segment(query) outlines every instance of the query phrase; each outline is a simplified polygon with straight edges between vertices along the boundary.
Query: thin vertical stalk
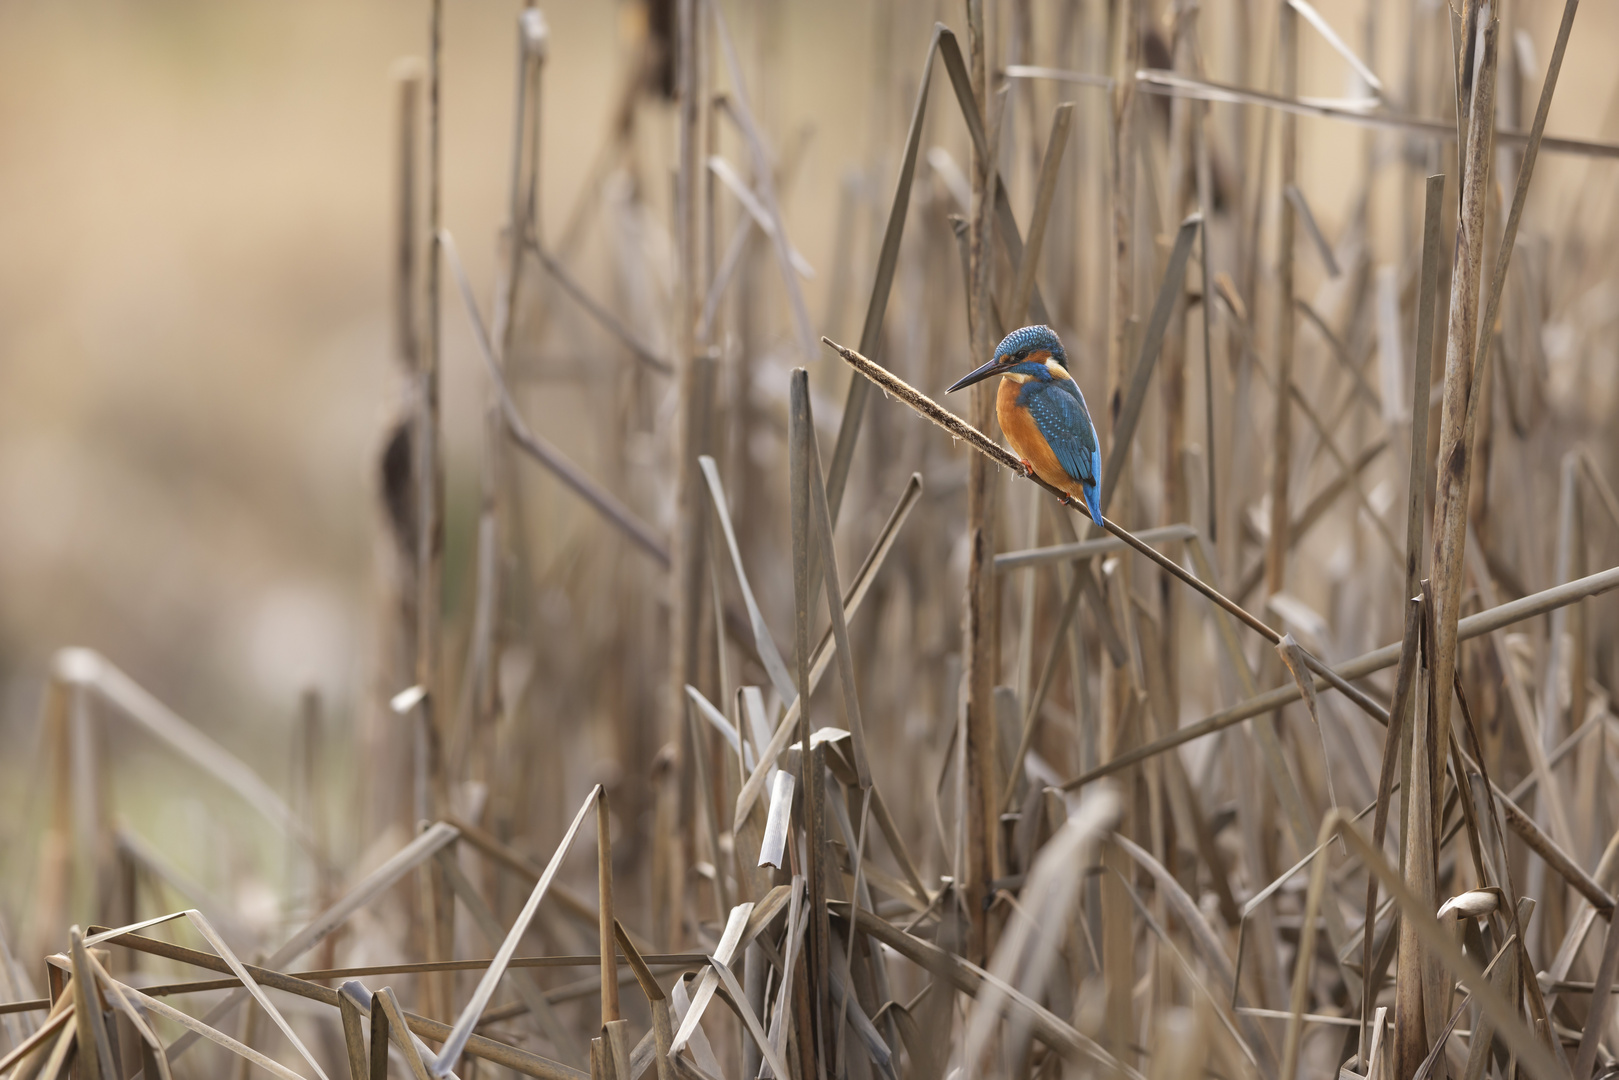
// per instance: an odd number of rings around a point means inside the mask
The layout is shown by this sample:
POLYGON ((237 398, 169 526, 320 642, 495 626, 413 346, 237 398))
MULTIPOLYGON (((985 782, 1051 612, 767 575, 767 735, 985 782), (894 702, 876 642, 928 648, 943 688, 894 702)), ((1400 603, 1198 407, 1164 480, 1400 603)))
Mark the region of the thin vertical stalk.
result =
MULTIPOLYGON (((1462 175, 1461 205, 1453 267, 1430 572, 1434 584, 1436 636, 1433 667, 1434 685, 1449 688, 1455 671, 1458 622, 1467 527, 1470 440, 1466 422, 1474 375, 1474 350, 1480 328, 1478 321, 1486 209, 1490 194, 1489 173, 1492 155, 1497 32, 1498 22, 1492 9, 1485 25, 1478 25, 1485 0, 1470 0, 1464 27, 1477 28, 1483 39, 1472 86, 1466 153, 1462 175)), ((1435 748, 1448 746, 1452 694, 1436 693, 1435 748)), ((1443 760, 1430 763, 1437 779, 1443 760)))
MULTIPOLYGON (((1562 739, 1559 733, 1563 730, 1562 707, 1560 702, 1561 670, 1569 661, 1563 643, 1571 608, 1560 608, 1550 614, 1544 677, 1541 681, 1540 736, 1543 750, 1549 755, 1562 739)), ((1559 585, 1571 580, 1575 538, 1577 534, 1579 450, 1570 450, 1563 455, 1560 472, 1556 542, 1552 585, 1559 585)), ((1576 712, 1567 720, 1570 727, 1577 725, 1583 718, 1576 712)), ((1537 800, 1537 806, 1545 801, 1537 800)))
POLYGON ((668 739, 676 754, 658 790, 653 859, 654 910, 658 912, 653 941, 660 947, 669 948, 681 934, 683 891, 682 853, 686 847, 688 819, 681 809, 686 782, 684 685, 696 682, 700 626, 702 557, 700 503, 696 463, 703 432, 693 429, 701 382, 695 357, 696 314, 703 292, 698 277, 699 248, 701 119, 698 0, 679 0, 677 7, 677 69, 679 136, 679 166, 676 179, 675 242, 677 260, 673 334, 679 383, 675 462, 676 516, 672 553, 669 689, 665 704, 668 739))
MULTIPOLYGON (((996 755, 998 733, 993 708, 995 673, 994 622, 997 612, 994 558, 994 470, 983 455, 971 455, 968 464, 967 501, 968 563, 963 622, 963 649, 967 667, 966 778, 964 895, 969 917, 968 957, 975 962, 986 963, 991 945, 986 897, 997 874, 998 802, 994 793, 998 782, 996 755)), ((967 0, 969 66, 974 102, 988 133, 987 147, 973 146, 972 213, 969 228, 969 280, 968 307, 971 356, 987 359, 993 347, 990 279, 997 173, 995 155, 999 125, 991 115, 987 77, 984 8, 982 0, 967 0)), ((983 382, 972 390, 969 415, 981 430, 991 426, 994 389, 983 382)))
MULTIPOLYGON (((441 266, 440 224, 442 197, 442 121, 441 98, 443 28, 443 0, 433 0, 431 9, 427 116, 428 128, 428 254, 425 268, 424 339, 417 366, 415 451, 417 594, 416 683, 422 689, 418 717, 431 817, 448 813, 449 780, 445 767, 444 704, 440 676, 444 517, 444 480, 440 436, 441 266)), ((427 953, 431 962, 450 959, 453 904, 446 882, 434 863, 423 865, 423 913, 427 921, 427 953)), ((450 1011, 451 976, 444 972, 423 981, 429 1014, 441 1015, 450 1011)))
POLYGON ((1205 410, 1204 422, 1206 481, 1207 540, 1212 544, 1218 544, 1218 517, 1216 453, 1215 396, 1213 369, 1213 347, 1215 319, 1218 306, 1212 300, 1214 285, 1213 258, 1209 233, 1213 212, 1213 184, 1207 128, 1209 106, 1198 101, 1192 131, 1198 210, 1201 219, 1199 245, 1203 297, 1200 316, 1202 332, 1204 397, 1205 410))
MULTIPOLYGON (((1130 354, 1136 323, 1134 305, 1135 262, 1134 223, 1137 151, 1135 75, 1140 53, 1140 7, 1137 0, 1121 0, 1111 5, 1110 73, 1112 77, 1110 158, 1112 263, 1106 379, 1106 408, 1110 459, 1124 457, 1131 434, 1120 430, 1127 386, 1131 385, 1130 354)), ((1106 987, 1105 1046, 1122 1060, 1131 1061, 1130 1043, 1133 1038, 1134 947, 1128 928, 1132 908, 1125 883, 1132 868, 1112 843, 1102 846, 1102 861, 1119 872, 1101 876, 1099 910, 1102 935, 1102 966, 1106 987)), ((1124 725, 1134 693, 1128 673, 1117 664, 1103 665, 1103 729, 1099 743, 1099 759, 1104 763, 1117 753, 1125 736, 1124 725)), ((1111 470, 1120 480, 1110 487, 1104 480, 1102 496, 1118 518, 1129 524, 1133 505, 1133 485, 1123 469, 1111 470)))
POLYGON ((1421 269, 1415 343, 1412 362, 1412 405, 1406 540, 1407 548, 1403 598, 1408 600, 1415 596, 1422 573, 1423 514, 1426 504, 1426 475, 1434 313, 1436 308, 1439 271, 1439 251, 1444 175, 1432 175, 1426 179, 1421 269))
MULTIPOLYGON (((911 190, 925 117, 933 64, 941 38, 941 27, 936 25, 919 79, 904 151, 876 268, 874 282, 861 332, 860 349, 863 355, 874 356, 878 351, 884 317, 894 276, 910 200, 911 190)), ((826 481, 829 509, 833 523, 837 523, 870 384, 867 380, 853 378, 850 383, 838 434, 829 463, 826 481)))
POLYGON ((442 0, 433 0, 428 88, 428 256, 425 268, 424 346, 418 355, 415 447, 416 457, 418 611, 416 679, 424 692, 420 715, 427 740, 431 811, 446 810, 447 786, 441 759, 442 736, 437 727, 439 643, 443 531, 443 485, 441 452, 439 446, 440 257, 439 230, 441 199, 441 139, 440 72, 442 41, 442 0))
POLYGON ((420 328, 417 288, 418 198, 417 188, 418 144, 421 80, 419 60, 409 59, 400 61, 395 72, 397 100, 394 261, 393 284, 394 346, 396 355, 408 375, 414 376, 417 372, 420 328))
POLYGON ((794 629, 796 673, 799 690, 799 789, 802 794, 804 842, 810 911, 804 972, 809 995, 809 1028, 800 1032, 801 1048, 807 1044, 809 1055, 823 1074, 828 1052, 830 933, 826 904, 826 870, 822 862, 826 832, 825 788, 811 744, 811 604, 811 502, 809 470, 817 466, 809 445, 814 435, 806 370, 798 367, 790 376, 789 427, 790 501, 795 611, 794 629))
MULTIPOLYGON (((1270 485, 1270 521, 1265 567, 1266 595, 1273 595, 1284 590, 1289 524, 1288 480, 1291 461, 1291 399, 1287 389, 1293 381, 1295 314, 1293 299, 1295 261, 1294 257, 1295 207, 1284 193, 1295 184, 1297 171, 1297 116, 1288 111, 1280 116, 1279 164, 1280 175, 1276 196, 1278 220, 1276 329, 1275 333, 1276 383, 1270 485)), ((1280 95, 1290 99, 1297 96, 1298 66, 1297 14, 1290 4, 1279 4, 1278 59, 1280 66, 1280 95)))
POLYGON ((601 987, 601 1022, 603 1027, 621 1018, 620 1007, 617 957, 614 926, 614 889, 609 805, 606 791, 600 791, 596 805, 598 882, 598 917, 601 987))
MULTIPOLYGON (((1166 275, 1163 289, 1173 289, 1173 306, 1160 349, 1162 370, 1160 386, 1163 419, 1163 455, 1160 465, 1163 489, 1159 520, 1164 524, 1190 521, 1190 498, 1185 467, 1186 439, 1186 396, 1187 310, 1184 275, 1177 282, 1171 269, 1166 275)), ((1175 98, 1170 104, 1168 163, 1168 220, 1180 219, 1197 194, 1189 182, 1191 150, 1190 131, 1192 112, 1200 103, 1175 98)), ((1179 702, 1179 622, 1184 605, 1178 588, 1170 575, 1157 574, 1162 633, 1157 636, 1168 701, 1179 702)), ((1175 27, 1171 44, 1174 68, 1189 71, 1192 48, 1191 34, 1193 23, 1186 10, 1191 6, 1183 0, 1172 5, 1175 27)), ((1162 721, 1173 727, 1172 718, 1162 721)))

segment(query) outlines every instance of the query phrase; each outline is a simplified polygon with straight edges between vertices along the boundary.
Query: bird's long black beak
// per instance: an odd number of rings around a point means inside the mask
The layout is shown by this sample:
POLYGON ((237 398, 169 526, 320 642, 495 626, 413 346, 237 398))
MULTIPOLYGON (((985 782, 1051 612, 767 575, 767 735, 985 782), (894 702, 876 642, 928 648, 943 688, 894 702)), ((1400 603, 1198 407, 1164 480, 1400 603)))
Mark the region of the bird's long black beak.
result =
POLYGON ((997 373, 1003 365, 1003 358, 997 357, 973 371, 948 388, 946 393, 952 393, 981 381, 997 373))

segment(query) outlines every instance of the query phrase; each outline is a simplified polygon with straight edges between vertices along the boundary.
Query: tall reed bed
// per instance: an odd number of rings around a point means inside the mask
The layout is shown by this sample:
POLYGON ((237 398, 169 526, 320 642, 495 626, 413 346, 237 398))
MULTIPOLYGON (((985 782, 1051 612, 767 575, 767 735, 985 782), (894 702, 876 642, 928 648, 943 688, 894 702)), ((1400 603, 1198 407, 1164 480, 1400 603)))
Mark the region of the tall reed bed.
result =
POLYGON ((687 0, 628 7, 623 62, 588 88, 547 81, 555 39, 533 6, 516 20, 506 207, 492 295, 478 295, 441 216, 443 2, 432 0, 425 61, 399 67, 393 273, 401 404, 376 463, 379 568, 387 583, 371 706, 349 732, 306 697, 288 794, 95 652, 67 649, 51 670, 40 727, 49 810, 31 907, 0 927, 0 1077, 274 1075, 837 1078, 1598 1076, 1614 1068, 1616 828, 1615 561, 1611 216, 1598 209, 1619 145, 1546 132, 1577 6, 1270 3, 881 3, 868 12, 871 151, 849 167, 830 221, 794 212, 815 147, 780 94, 789 59, 850 79, 846 56, 801 57, 782 7, 687 0), (253 921, 235 891, 240 864, 199 881, 119 817, 102 731, 131 722, 189 764, 210 801, 246 803, 287 851, 279 921, 253 921), (949 409, 938 392, 1029 322, 1058 329, 1103 437, 1102 529, 1023 472, 996 439, 989 386, 949 409), (449 551, 440 392, 443 318, 471 326, 488 388, 468 551, 449 551), (564 221, 542 221, 546 118, 587 92, 616 101, 587 190, 564 221), (1542 159, 1576 163, 1543 194, 1542 159))

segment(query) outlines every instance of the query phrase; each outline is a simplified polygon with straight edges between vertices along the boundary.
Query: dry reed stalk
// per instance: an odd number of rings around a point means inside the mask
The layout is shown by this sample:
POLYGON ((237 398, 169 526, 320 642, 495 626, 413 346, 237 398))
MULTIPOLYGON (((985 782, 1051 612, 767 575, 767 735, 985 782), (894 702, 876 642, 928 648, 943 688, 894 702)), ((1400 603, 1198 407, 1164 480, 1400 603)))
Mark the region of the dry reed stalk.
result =
MULTIPOLYGON (((576 1063, 586 1055, 536 983, 526 971, 512 972, 512 984, 538 1034, 552 1042, 560 1056, 576 1063)), ((455 853, 447 846, 434 854, 456 898, 464 908, 491 949, 498 949, 506 931, 461 869, 455 853)), ((430 968, 448 970, 476 970, 476 966, 460 967, 455 960, 425 965, 430 968)), ((361 971, 344 974, 344 978, 384 972, 361 971)), ((517 966, 514 960, 508 967, 517 966)))
POLYGON ((799 710, 797 728, 800 749, 798 787, 802 795, 802 820, 808 905, 808 937, 801 985, 811 989, 800 1012, 807 1012, 808 1022, 799 1032, 801 1052, 816 1070, 824 1070, 829 1047, 830 1004, 826 976, 830 963, 829 925, 827 915, 825 790, 816 767, 812 744, 810 675, 811 563, 812 558, 810 469, 816 467, 810 443, 815 439, 806 371, 795 368, 790 386, 790 471, 795 612, 794 633, 799 710))
MULTIPOLYGON (((1134 433, 1121 425, 1130 353, 1136 327, 1134 286, 1136 258, 1133 215, 1136 206, 1137 112, 1134 81, 1130 76, 1139 54, 1142 13, 1135 0, 1128 0, 1111 8, 1108 59, 1114 83, 1110 97, 1111 286, 1109 295, 1105 404, 1111 485, 1103 475, 1102 498, 1128 521, 1134 508, 1131 485, 1126 484, 1120 499, 1113 461, 1124 462, 1134 433)), ((1135 977, 1134 951, 1128 930, 1129 902, 1122 877, 1117 872, 1102 877, 1098 903, 1102 940, 1101 968, 1106 989, 1105 1046, 1123 1061, 1130 1062, 1129 1047, 1135 1036, 1132 1000, 1135 977)), ((1103 668, 1102 728, 1098 750, 1099 761, 1114 757, 1123 739, 1128 683, 1115 666, 1103 668)), ((1117 871, 1125 871, 1124 858, 1113 843, 1102 847, 1103 865, 1117 871)), ((1134 799, 1126 798, 1126 824, 1133 818, 1134 799)))
MULTIPOLYGON (((1317 99, 1299 99, 1212 81, 1187 78, 1166 70, 1144 69, 1137 72, 1137 83, 1143 92, 1173 96, 1187 96, 1204 101, 1259 106, 1285 114, 1331 118, 1360 126, 1405 132, 1434 139, 1455 140, 1458 132, 1454 124, 1386 111, 1369 111, 1317 99)), ((1596 159, 1619 157, 1619 143, 1554 136, 1542 139, 1541 145, 1555 152, 1596 159)), ((1533 138, 1532 130, 1496 128, 1495 137, 1497 144, 1516 147, 1529 145, 1533 138)))
MULTIPOLYGON (((441 682, 442 649, 441 630, 445 515, 443 457, 440 444, 441 276, 440 226, 442 198, 442 90, 443 0, 434 0, 430 12, 427 87, 427 254, 424 272, 423 343, 416 368, 415 419, 412 442, 416 522, 416 651, 415 682, 422 692, 417 706, 419 773, 425 770, 427 807, 417 807, 417 820, 449 811, 449 783, 445 759, 447 744, 445 726, 449 719, 441 682)), ((449 959, 453 946, 453 900, 434 863, 424 863, 420 889, 425 948, 430 960, 449 959)), ((448 1012, 453 986, 443 977, 425 980, 425 1000, 428 1013, 448 1012)))
MULTIPOLYGON (((998 875, 997 735, 992 699, 996 676, 998 606, 993 571, 995 507, 993 478, 988 462, 976 457, 969 460, 967 483, 967 571, 961 633, 965 670, 966 705, 961 739, 964 749, 965 801, 960 808, 965 832, 964 864, 961 868, 963 895, 970 931, 967 953, 975 961, 985 961, 992 946, 988 903, 991 883, 998 875)), ((971 106, 967 111, 988 132, 986 142, 974 141, 971 174, 972 203, 968 234, 968 323, 970 356, 988 357, 994 346, 991 303, 994 215, 1000 179, 996 163, 1004 99, 990 87, 986 70, 984 6, 980 0, 967 0, 967 13, 971 106)), ((993 390, 981 384, 970 391, 969 410, 975 425, 988 426, 993 408, 993 390)))
POLYGON ((674 759, 657 787, 652 876, 653 909, 659 913, 653 940, 664 946, 683 937, 684 873, 689 840, 684 824, 689 755, 685 752, 684 685, 697 681, 697 657, 701 602, 702 538, 696 459, 703 434, 697 428, 701 382, 696 353, 695 320, 701 292, 697 275, 700 251, 700 176, 702 75, 699 0, 678 0, 675 13, 679 135, 675 198, 676 289, 672 315, 678 390, 674 480, 676 528, 671 547, 670 687, 665 702, 667 732, 674 759))
MULTIPOLYGON (((1073 790, 1169 749, 1206 736, 1300 699, 1300 687, 1290 684, 1257 695, 1195 723, 1186 725, 1153 743, 1130 750, 1115 761, 1101 765, 1064 784, 1065 790, 1073 790)), ((1465 618, 1457 626, 1458 641, 1469 640, 1583 599, 1619 588, 1619 568, 1614 568, 1498 606, 1465 618)), ((1340 679, 1357 680, 1399 663, 1401 643, 1393 643, 1338 664, 1334 670, 1340 679)), ((1315 686, 1320 694, 1329 685, 1323 678, 1315 686)))
MULTIPOLYGON (((1431 567, 1433 579, 1431 625, 1435 628, 1425 658, 1428 715, 1414 725, 1408 789, 1413 797, 1405 845, 1405 874, 1416 896, 1431 906, 1436 903, 1438 807, 1451 722, 1451 686, 1455 671, 1462 563, 1465 549, 1471 443, 1465 424, 1474 380, 1474 345, 1480 333, 1478 308, 1485 241, 1484 230, 1495 111, 1497 15, 1492 5, 1469 2, 1461 26, 1464 57, 1458 59, 1458 79, 1471 90, 1466 106, 1465 160, 1461 178, 1461 204, 1451 288, 1431 567)), ((1440 974, 1431 952, 1432 944, 1407 923, 1402 924, 1396 983, 1400 990, 1395 1039, 1396 1071, 1404 1077, 1413 1073, 1438 1035, 1443 1018, 1433 1012, 1441 1003, 1440 974)))

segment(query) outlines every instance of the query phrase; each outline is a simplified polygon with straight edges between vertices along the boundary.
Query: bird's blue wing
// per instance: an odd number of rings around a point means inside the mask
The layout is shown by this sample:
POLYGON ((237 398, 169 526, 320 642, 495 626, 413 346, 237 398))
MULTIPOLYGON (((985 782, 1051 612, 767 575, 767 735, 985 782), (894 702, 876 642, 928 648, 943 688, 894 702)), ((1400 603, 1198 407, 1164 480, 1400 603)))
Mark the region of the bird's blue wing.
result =
POLYGON ((1024 403, 1040 432, 1066 473, 1076 481, 1094 483, 1100 479, 1096 463, 1097 437, 1082 399, 1056 383, 1043 383, 1032 380, 1024 388, 1024 403))
POLYGON ((1100 526, 1099 485, 1102 476, 1098 439, 1082 394, 1072 381, 1046 382, 1032 380, 1025 385, 1023 396, 1030 415, 1065 472, 1073 479, 1081 483, 1091 515, 1100 526))

